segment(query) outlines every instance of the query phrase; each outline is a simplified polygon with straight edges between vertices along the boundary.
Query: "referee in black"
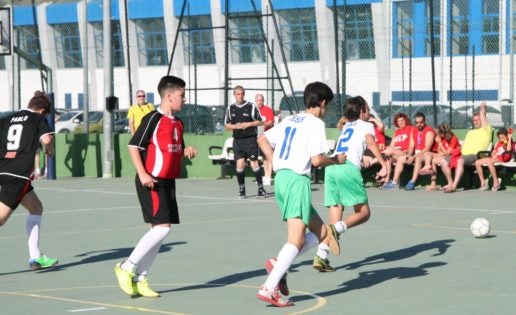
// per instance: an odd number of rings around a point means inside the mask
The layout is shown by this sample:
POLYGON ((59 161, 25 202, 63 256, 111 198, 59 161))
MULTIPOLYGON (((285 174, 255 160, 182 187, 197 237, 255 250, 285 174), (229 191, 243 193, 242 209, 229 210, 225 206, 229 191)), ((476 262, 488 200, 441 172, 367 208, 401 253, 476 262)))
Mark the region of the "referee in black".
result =
POLYGON ((245 89, 241 86, 236 86, 233 90, 233 95, 235 99, 234 103, 228 106, 225 116, 225 128, 233 131, 233 136, 234 140, 233 144, 234 158, 236 162, 236 175, 239 187, 239 198, 246 198, 245 181, 245 173, 246 159, 250 160, 250 165, 255 176, 258 187, 258 191, 257 198, 266 198, 267 194, 263 187, 261 168, 258 162, 259 151, 257 143, 257 127, 263 125, 263 121, 258 108, 254 103, 245 100, 245 89))

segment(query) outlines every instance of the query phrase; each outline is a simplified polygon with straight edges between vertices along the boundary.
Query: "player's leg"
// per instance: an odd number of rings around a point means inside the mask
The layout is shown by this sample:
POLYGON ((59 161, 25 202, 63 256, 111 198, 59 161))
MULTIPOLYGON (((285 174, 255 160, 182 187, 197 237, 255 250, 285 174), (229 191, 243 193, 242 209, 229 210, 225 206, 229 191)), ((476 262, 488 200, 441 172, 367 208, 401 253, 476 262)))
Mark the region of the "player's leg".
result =
POLYGON ((25 194, 20 203, 24 207, 28 210, 29 214, 26 221, 26 230, 28 238, 29 255, 30 255, 29 265, 32 270, 35 270, 52 267, 58 263, 58 259, 47 257, 46 255, 42 255, 39 246, 40 230, 43 210, 43 206, 40 200, 30 186, 30 190, 25 194))
POLYGON ((253 171, 258 188, 257 198, 266 198, 267 194, 263 186, 263 181, 262 172, 259 163, 256 159, 250 159, 250 165, 253 171))
POLYGON ((244 157, 236 159, 236 172, 237 182, 239 186, 239 198, 245 198, 246 196, 245 183, 245 168, 246 162, 244 157))
POLYGON ((486 160, 490 160, 490 158, 483 158, 475 161, 475 168, 480 181, 480 186, 479 190, 481 191, 485 191, 489 189, 488 181, 485 180, 483 168, 482 166, 483 164, 489 162, 486 160))
POLYGON ((6 223, 13 211, 11 208, 2 202, 0 202, 0 226, 4 225, 6 223))
MULTIPOLYGON (((330 243, 332 236, 329 234, 333 231, 327 231, 325 239, 319 243, 316 254, 313 260, 313 268, 322 272, 332 272, 336 270, 332 267, 328 258, 330 251, 330 243)), ((328 223, 331 224, 335 224, 341 221, 343 213, 343 206, 340 204, 328 207, 329 214, 328 223)))

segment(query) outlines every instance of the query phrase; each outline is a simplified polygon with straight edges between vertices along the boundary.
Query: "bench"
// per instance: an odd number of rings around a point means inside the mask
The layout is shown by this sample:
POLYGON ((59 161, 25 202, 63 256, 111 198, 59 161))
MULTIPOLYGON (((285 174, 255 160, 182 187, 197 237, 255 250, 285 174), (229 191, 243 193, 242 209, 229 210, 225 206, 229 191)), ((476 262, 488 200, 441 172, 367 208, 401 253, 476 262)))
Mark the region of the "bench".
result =
POLYGON ((229 166, 233 166, 235 164, 233 152, 233 138, 229 136, 225 141, 223 146, 209 146, 209 153, 208 157, 212 162, 213 165, 220 165, 221 169, 221 176, 217 179, 222 179, 226 178, 226 171, 229 166), (214 154, 215 152, 219 152, 218 154, 214 154))
MULTIPOLYGON (((208 158, 211 160, 213 165, 220 165, 221 169, 221 175, 218 179, 224 179, 228 177, 232 177, 232 171, 234 170, 235 164, 233 149, 233 137, 228 137, 225 141, 223 146, 210 146, 208 158), (214 154, 215 152, 219 152, 218 154, 214 154)), ((257 161, 261 164, 263 161, 263 157, 259 156, 257 161)))

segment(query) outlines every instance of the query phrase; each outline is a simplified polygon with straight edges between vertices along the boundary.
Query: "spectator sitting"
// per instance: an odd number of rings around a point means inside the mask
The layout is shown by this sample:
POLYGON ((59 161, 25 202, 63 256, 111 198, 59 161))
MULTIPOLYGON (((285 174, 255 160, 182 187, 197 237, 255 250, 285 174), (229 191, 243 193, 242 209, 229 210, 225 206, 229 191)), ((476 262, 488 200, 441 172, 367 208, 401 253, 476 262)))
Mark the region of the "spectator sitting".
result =
POLYGON ((416 182, 424 160, 426 154, 430 152, 434 144, 435 134, 435 130, 426 124, 426 118, 424 114, 418 111, 415 116, 415 120, 416 128, 413 133, 413 140, 415 148, 415 154, 407 159, 405 163, 414 163, 413 175, 410 181, 406 184, 405 189, 408 190, 414 190, 416 182))
MULTIPOLYGON (((425 188, 428 191, 438 190, 440 187, 436 185, 437 175, 436 177, 437 166, 440 166, 445 161, 454 168, 460 155, 460 144, 458 138, 453 133, 448 123, 442 123, 438 129, 438 134, 435 138, 434 147, 432 148, 432 152, 428 152, 425 158, 425 163, 431 163, 431 184, 425 188)), ((448 182, 448 186, 452 186, 453 180, 451 174, 451 170, 447 172, 443 168, 443 172, 448 182)))
MULTIPOLYGON (((374 127, 376 143, 381 153, 385 150, 386 146, 386 138, 384 132, 385 127, 383 123, 378 119, 374 115, 370 114, 369 122, 372 123, 374 127)), ((362 163, 362 168, 368 168, 374 165, 379 163, 378 159, 374 155, 372 151, 368 149, 366 149, 363 154, 362 163)), ((391 165, 390 160, 383 156, 386 163, 387 168, 387 173, 390 173, 390 169, 391 165)), ((384 179, 380 180, 377 180, 376 185, 380 186, 384 184, 384 179)))
MULTIPOLYGON (((395 130, 390 144, 383 152, 389 159, 390 163, 396 163, 395 172, 393 179, 382 187, 386 189, 391 189, 399 187, 398 181, 403 169, 404 165, 407 161, 413 150, 414 146, 412 134, 414 130, 407 115, 403 113, 399 113, 394 116, 393 123, 397 129, 395 130)), ((390 168, 388 168, 388 173, 385 180, 388 180, 390 176, 390 168)))
MULTIPOLYGON (((458 158, 455 173, 455 177, 452 184, 448 184, 444 191, 447 193, 455 192, 459 182, 464 172, 464 166, 474 166, 477 159, 477 153, 481 151, 486 151, 491 143, 492 133, 492 126, 487 122, 486 111, 486 103, 485 101, 480 104, 480 112, 474 114, 472 119, 474 128, 467 133, 461 150, 462 157, 458 158)), ((444 173, 451 172, 449 163, 445 160, 441 165, 444 173)))
POLYGON ((481 158, 475 161, 475 167, 480 180, 480 191, 485 191, 489 189, 489 185, 488 181, 484 177, 483 168, 483 164, 487 164, 487 166, 492 177, 493 181, 492 191, 498 191, 500 187, 500 180, 497 175, 496 169, 493 163, 499 162, 503 163, 508 162, 511 158, 515 148, 512 139, 512 129, 509 133, 505 128, 500 128, 497 133, 498 141, 495 146, 491 153, 491 157, 481 158))

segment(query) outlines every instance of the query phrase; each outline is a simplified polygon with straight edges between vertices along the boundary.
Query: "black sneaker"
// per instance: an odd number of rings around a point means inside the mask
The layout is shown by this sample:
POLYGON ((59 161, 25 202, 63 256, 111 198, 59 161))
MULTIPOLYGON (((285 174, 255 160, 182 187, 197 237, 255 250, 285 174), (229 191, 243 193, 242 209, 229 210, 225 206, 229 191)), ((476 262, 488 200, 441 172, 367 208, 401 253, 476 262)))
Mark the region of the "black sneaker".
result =
POLYGON ((259 188, 258 191, 257 198, 266 198, 267 196, 267 194, 265 190, 263 189, 265 188, 259 188))
POLYGON ((245 188, 240 188, 239 194, 239 198, 246 198, 246 193, 245 188))

